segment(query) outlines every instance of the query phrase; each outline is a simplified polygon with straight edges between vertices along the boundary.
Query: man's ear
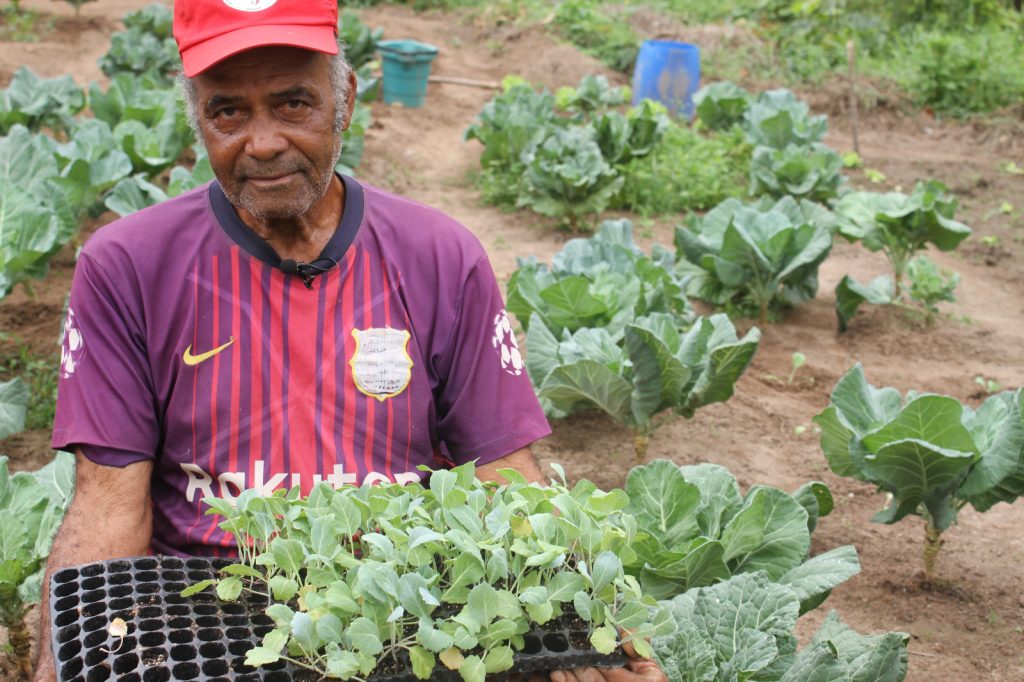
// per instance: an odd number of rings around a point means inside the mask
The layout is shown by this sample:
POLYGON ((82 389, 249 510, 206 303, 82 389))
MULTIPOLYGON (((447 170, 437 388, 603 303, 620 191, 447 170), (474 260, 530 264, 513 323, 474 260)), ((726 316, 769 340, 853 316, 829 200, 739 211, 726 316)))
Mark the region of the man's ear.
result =
POLYGON ((348 75, 349 84, 348 84, 346 100, 344 104, 345 110, 344 122, 342 128, 343 131, 348 129, 351 123, 357 94, 357 80, 355 70, 350 67, 348 75))

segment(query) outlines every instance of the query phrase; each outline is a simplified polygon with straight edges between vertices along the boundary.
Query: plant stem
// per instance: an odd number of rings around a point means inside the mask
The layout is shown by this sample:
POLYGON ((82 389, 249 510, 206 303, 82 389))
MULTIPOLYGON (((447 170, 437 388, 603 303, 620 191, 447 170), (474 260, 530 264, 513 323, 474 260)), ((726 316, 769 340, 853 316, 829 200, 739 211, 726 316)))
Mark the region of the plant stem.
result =
POLYGON ((634 450, 636 458, 636 465, 639 466, 645 464, 649 441, 649 435, 645 433, 634 433, 634 450))
POLYGON ((31 639, 23 619, 7 624, 9 641, 17 666, 20 679, 27 680, 33 680, 33 666, 31 656, 31 639))
POLYGON ((937 557, 942 544, 941 535, 941 531, 935 527, 931 517, 926 517, 926 530, 924 548, 924 568, 926 581, 930 583, 934 580, 937 557))

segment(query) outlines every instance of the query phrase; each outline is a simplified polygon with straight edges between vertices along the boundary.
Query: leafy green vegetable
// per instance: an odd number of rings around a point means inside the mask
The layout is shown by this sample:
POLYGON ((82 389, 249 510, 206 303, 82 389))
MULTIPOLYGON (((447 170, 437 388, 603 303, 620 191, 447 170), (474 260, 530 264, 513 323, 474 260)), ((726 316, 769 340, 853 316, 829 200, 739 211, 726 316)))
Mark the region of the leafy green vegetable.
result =
POLYGON ((813 420, 822 428, 822 448, 834 473, 870 482, 893 496, 889 506, 874 516, 875 522, 894 523, 911 514, 924 518, 926 527, 925 572, 929 580, 934 576, 935 560, 941 543, 940 536, 956 519, 959 510, 969 503, 982 512, 1001 501, 1011 502, 1024 492, 1024 426, 1020 412, 1024 389, 990 396, 976 412, 951 397, 910 393, 904 398, 895 388, 877 388, 867 383, 862 367, 858 364, 841 379, 832 393, 830 406, 813 420))
POLYGON ((764 146, 755 147, 750 172, 751 182, 750 193, 756 196, 764 194, 778 198, 786 196, 822 201, 835 197, 843 182, 841 157, 827 146, 817 143, 806 146, 790 145, 782 149, 776 149, 764 146))
POLYGON ((6 137, 0 138, 0 298, 7 295, 15 284, 31 277, 40 278, 46 274, 50 257, 72 237, 77 227, 71 207, 64 192, 53 180, 59 174, 54 155, 54 143, 46 136, 34 135, 21 125, 16 125, 6 137))
POLYGON ((815 297, 818 288, 817 269, 831 249, 834 218, 829 212, 818 205, 785 197, 773 205, 768 199, 751 206, 730 198, 704 216, 692 218, 687 228, 676 228, 676 242, 681 271, 691 276, 687 286, 687 293, 718 305, 734 306, 758 311, 762 324, 766 322, 771 307, 786 304, 798 304, 815 297))
POLYGON ((911 299, 921 304, 925 312, 926 320, 930 325, 938 311, 937 303, 942 302, 955 302, 954 292, 959 283, 960 278, 958 274, 942 270, 930 259, 922 255, 911 259, 907 265, 906 274, 910 284, 909 295, 911 299))
POLYGON ((543 624, 572 611, 592 626, 591 644, 599 651, 611 651, 630 640, 641 654, 650 654, 649 637, 671 635, 676 624, 624 570, 624 563, 633 561, 636 524, 623 510, 628 501, 622 491, 602 492, 585 480, 570 489, 563 482, 540 488, 509 469, 503 473, 513 482, 505 486, 477 481, 472 463, 449 471, 433 471, 427 484, 346 486, 336 490, 321 483, 304 499, 282 490, 265 499, 248 490, 233 500, 205 498, 211 513, 225 517, 221 527, 236 535, 242 562, 216 583, 219 596, 230 599, 247 586, 275 596, 266 613, 276 625, 246 657, 248 665, 265 666, 286 657, 302 656, 316 671, 343 679, 366 679, 381 661, 389 660, 402 649, 410 649, 413 671, 419 679, 429 679, 438 663, 457 670, 466 682, 483 682, 486 674, 508 671, 532 624, 543 624), (300 610, 290 599, 301 593, 300 610))
POLYGON ((633 109, 625 116, 617 112, 606 112, 597 116, 592 120, 598 144, 603 157, 609 164, 618 165, 648 155, 658 146, 671 123, 666 110, 663 106, 651 100, 644 100, 640 106, 633 109))
POLYGON ((560 340, 539 320, 532 320, 527 336, 527 369, 548 415, 559 418, 583 409, 599 409, 635 432, 637 461, 644 460, 648 436, 664 423, 654 418, 666 410, 690 419, 699 407, 726 400, 732 396, 736 382, 748 366, 759 343, 760 333, 756 328, 740 340, 725 314, 700 319, 686 332, 680 330, 673 316, 661 312, 637 318, 625 327, 622 342, 617 342, 606 329, 583 328, 573 334, 566 331, 560 340))
POLYGON ((895 286, 891 276, 885 275, 877 277, 865 286, 848 275, 842 278, 835 290, 837 315, 839 323, 839 332, 845 332, 848 328, 849 322, 856 313, 860 305, 866 302, 876 305, 887 305, 896 303, 895 286))
POLYGON ((585 75, 576 88, 567 86, 559 89, 556 95, 556 105, 557 109, 579 115, 582 118, 612 108, 619 107, 628 103, 632 95, 629 87, 612 87, 605 75, 585 75))
POLYGON ((807 104, 797 99, 792 92, 782 89, 760 92, 744 115, 743 126, 752 144, 782 150, 791 145, 806 146, 822 141, 827 131, 827 117, 823 115, 811 116, 807 104))
POLYGON ((351 67, 357 71, 368 63, 374 60, 378 42, 382 39, 384 32, 382 28, 371 29, 361 22, 357 14, 351 11, 346 11, 341 13, 338 24, 338 34, 345 46, 345 55, 351 67))
POLYGON ((528 207, 540 214, 555 218, 574 231, 582 227, 581 220, 586 216, 600 213, 607 207, 615 193, 622 187, 623 180, 605 160, 595 138, 595 131, 587 126, 567 129, 556 128, 541 144, 523 153, 523 161, 526 167, 525 182, 517 204, 521 207, 528 207))
POLYGON ((20 379, 16 378, 5 382, 0 382, 0 441, 23 430, 27 414, 30 395, 28 387, 20 379))
POLYGON ((751 104, 752 97, 746 90, 728 81, 721 81, 702 87, 694 96, 695 109, 698 119, 708 128, 712 130, 726 130, 743 121, 745 115, 751 104))
POLYGON ((104 193, 132 172, 132 161, 121 149, 119 143, 106 123, 97 119, 78 120, 69 132, 69 142, 55 146, 55 155, 61 170, 59 176, 52 181, 64 190, 77 215, 92 211, 104 193))
POLYGON ((877 682, 900 682, 907 676, 907 634, 896 632, 864 637, 843 624, 835 612, 831 612, 809 646, 797 654, 797 640, 793 633, 799 613, 799 597, 791 588, 773 582, 763 573, 737 575, 717 585, 691 590, 671 600, 672 614, 679 626, 675 635, 656 638, 653 643, 656 657, 669 679, 675 682, 711 682, 715 680, 749 679, 770 682, 816 682, 832 680, 871 680, 877 682))
POLYGON ((173 19, 173 11, 165 5, 155 2, 135 11, 127 13, 121 18, 126 28, 131 29, 136 28, 160 38, 167 38, 172 37, 173 19))
POLYGON ((625 511, 634 514, 640 531, 647 534, 636 542, 637 562, 626 569, 637 576, 645 592, 659 599, 669 599, 690 589, 714 584, 737 574, 762 571, 774 582, 785 584, 798 594, 801 614, 820 604, 834 587, 860 572, 854 547, 842 547, 807 560, 813 523, 831 511, 831 496, 825 484, 811 482, 792 495, 778 489, 755 485, 744 498, 734 477, 726 469, 710 463, 681 467, 665 460, 633 468, 624 487, 631 500, 625 511), (821 500, 809 491, 816 488, 821 500))
POLYGON ((851 242, 859 241, 871 251, 883 251, 891 264, 895 280, 894 294, 898 297, 902 292, 903 278, 910 258, 931 243, 942 251, 954 250, 971 232, 971 228, 953 219, 959 203, 940 182, 918 182, 911 196, 898 193, 851 192, 840 199, 834 209, 839 219, 839 233, 851 242))
POLYGON ((345 130, 342 136, 342 151, 335 169, 339 172, 348 175, 352 175, 362 159, 365 148, 365 134, 372 122, 372 116, 369 106, 357 101, 349 127, 345 130))
POLYGON ((65 129, 73 116, 85 107, 85 93, 76 85, 70 76, 47 79, 40 78, 27 67, 23 66, 16 71, 6 90, 0 90, 0 134, 6 134, 16 125, 22 125, 34 130, 44 126, 59 130, 65 129))
POLYGON ((677 326, 688 327, 692 321, 692 311, 682 291, 682 284, 671 271, 671 263, 663 251, 656 251, 653 257, 647 257, 635 244, 631 222, 622 220, 603 222, 593 237, 570 240, 553 258, 550 268, 530 259, 522 260, 509 281, 507 307, 527 329, 534 320, 540 320, 553 335, 560 336, 587 328, 604 328, 616 342, 621 341, 626 325, 637 317, 653 313, 665 313, 674 316, 677 326))
POLYGON ((115 76, 119 74, 131 74, 137 76, 146 76, 167 85, 171 84, 174 73, 182 67, 175 41, 170 35, 163 36, 152 33, 150 29, 133 26, 124 31, 115 33, 111 36, 109 50, 99 59, 99 66, 106 76, 115 76))
POLYGON ((31 607, 40 602, 46 560, 54 537, 73 494, 74 456, 59 451, 53 460, 37 472, 9 474, 7 457, 0 456, 0 624, 8 629, 10 645, 16 658, 20 672, 32 677, 31 641, 24 619, 31 607))

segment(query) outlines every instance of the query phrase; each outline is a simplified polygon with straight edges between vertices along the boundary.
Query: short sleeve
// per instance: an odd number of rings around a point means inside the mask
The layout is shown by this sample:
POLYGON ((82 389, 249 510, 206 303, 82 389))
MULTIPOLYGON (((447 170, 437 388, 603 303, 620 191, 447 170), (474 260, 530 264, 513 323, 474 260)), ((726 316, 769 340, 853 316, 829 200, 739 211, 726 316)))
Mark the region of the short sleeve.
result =
POLYGON ((69 449, 80 447, 88 457, 92 453, 101 464, 123 466, 135 461, 155 458, 160 430, 140 311, 129 305, 114 279, 84 251, 76 268, 64 326, 57 402, 52 444, 54 448, 69 449))
POLYGON ((469 272, 460 294, 454 322, 437 370, 440 381, 436 401, 438 408, 438 433, 453 461, 458 465, 475 459, 482 464, 510 454, 549 434, 550 428, 530 383, 494 273, 486 257, 481 257, 469 272))

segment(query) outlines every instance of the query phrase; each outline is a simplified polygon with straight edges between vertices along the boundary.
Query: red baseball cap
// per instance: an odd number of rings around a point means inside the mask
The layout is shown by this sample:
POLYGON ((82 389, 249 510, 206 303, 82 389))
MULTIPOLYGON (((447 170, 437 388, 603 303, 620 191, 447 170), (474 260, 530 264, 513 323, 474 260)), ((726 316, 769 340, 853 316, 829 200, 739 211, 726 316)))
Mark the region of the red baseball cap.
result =
POLYGON ((193 77, 221 60, 243 51, 260 46, 277 45, 293 46, 330 54, 337 54, 337 0, 174 0, 173 32, 181 56, 185 77, 193 77))

